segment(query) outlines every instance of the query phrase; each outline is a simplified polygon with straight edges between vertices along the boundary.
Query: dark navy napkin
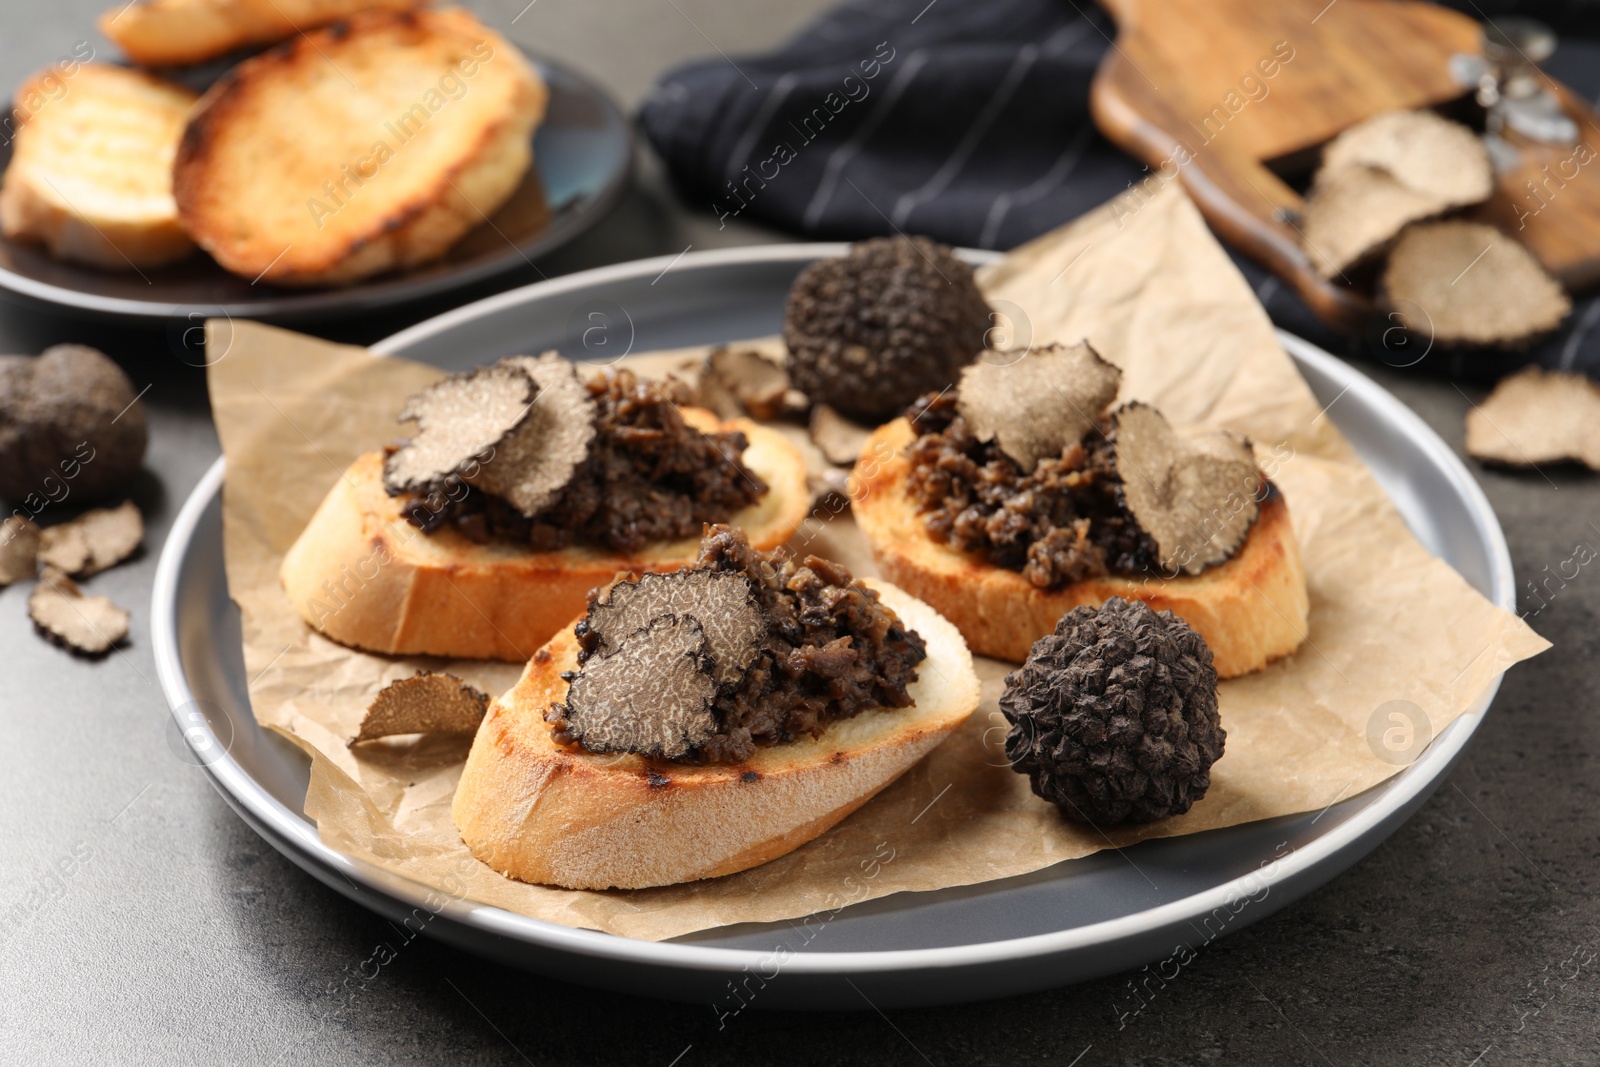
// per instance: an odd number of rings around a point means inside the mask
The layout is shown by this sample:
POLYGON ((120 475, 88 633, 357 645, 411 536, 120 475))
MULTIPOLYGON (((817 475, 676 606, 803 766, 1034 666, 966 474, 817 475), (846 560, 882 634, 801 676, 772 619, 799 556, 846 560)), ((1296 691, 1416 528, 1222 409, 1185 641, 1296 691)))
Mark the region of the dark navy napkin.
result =
MULTIPOLYGON (((890 233, 926 234, 955 245, 1006 250, 1082 214, 1146 177, 1146 169, 1098 135, 1088 111, 1089 82, 1116 32, 1110 18, 1088 3, 1071 0, 869 0, 842 4, 774 52, 758 56, 713 56, 668 72, 640 108, 639 123, 685 202, 726 220, 756 221, 817 239, 854 239, 890 233)), ((1431 353, 1417 362, 1418 347, 1393 346, 1394 332, 1378 321, 1364 338, 1337 337, 1320 324, 1294 295, 1263 270, 1234 255, 1276 323, 1339 353, 1471 378, 1494 378, 1527 359, 1529 354, 1431 353)), ((1461 2, 1462 9, 1477 18, 1512 13, 1542 18, 1564 36, 1547 70, 1592 100, 1600 90, 1600 47, 1582 37, 1600 33, 1600 0, 1461 2)), ((1600 372, 1600 299, 1580 302, 1566 328, 1531 353, 1544 365, 1600 372)))

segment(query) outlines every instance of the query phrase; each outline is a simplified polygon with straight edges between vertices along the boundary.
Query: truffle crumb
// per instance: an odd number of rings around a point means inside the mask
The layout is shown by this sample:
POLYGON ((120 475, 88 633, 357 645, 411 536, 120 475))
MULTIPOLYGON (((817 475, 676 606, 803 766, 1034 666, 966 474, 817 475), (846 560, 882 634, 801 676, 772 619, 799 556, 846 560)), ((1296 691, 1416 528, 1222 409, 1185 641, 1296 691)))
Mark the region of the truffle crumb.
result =
POLYGON ((591 602, 585 622, 590 639, 579 662, 587 662, 592 655, 606 656, 615 652, 634 634, 646 628, 651 621, 665 615, 694 617, 704 633, 717 684, 722 685, 738 680, 758 652, 766 627, 751 581, 739 573, 694 569, 665 573, 647 573, 635 581, 619 581, 591 602))
POLYGON ((812 409, 809 422, 810 438, 829 463, 839 466, 852 466, 857 460, 871 435, 871 428, 846 418, 826 404, 817 404, 812 409))
POLYGON ((1600 471, 1600 386, 1583 374, 1553 372, 1532 366, 1502 380, 1482 404, 1471 409, 1466 416, 1465 451, 1481 460, 1512 466, 1530 467, 1540 463, 1573 460, 1600 471))
POLYGON ((449 376, 406 399, 398 420, 417 422, 415 437, 389 455, 385 462, 385 483, 390 493, 428 492, 453 475, 462 475, 484 461, 508 436, 528 419, 538 388, 523 366, 508 360, 449 376))
POLYGON ((392 682, 379 691, 367 709, 357 734, 349 741, 350 745, 395 735, 469 733, 475 732, 483 719, 490 699, 486 694, 453 674, 418 671, 414 676, 392 682))
POLYGON ((564 743, 577 742, 592 753, 631 752, 668 758, 681 757, 716 734, 717 724, 712 705, 716 687, 707 639, 699 621, 690 616, 662 615, 643 629, 628 636, 612 654, 591 660, 571 682, 564 705, 554 705, 548 716, 557 726, 557 739, 564 743))
POLYGON ((1217 679, 1211 652, 1200 635, 1168 610, 1156 614, 1145 603, 1113 598, 1100 608, 1078 607, 1064 615, 1054 631, 1036 642, 1022 667, 1008 675, 999 707, 1010 725, 1004 747, 1014 770, 1029 777, 1036 795, 1057 805, 1067 818, 1101 829, 1124 822, 1142 823, 1185 812, 1209 790, 1209 769, 1223 754, 1226 736, 1218 718, 1217 679))
POLYGON ((46 566, 29 599, 29 614, 39 631, 65 647, 90 656, 103 655, 127 637, 131 614, 105 597, 85 596, 75 582, 55 568, 46 566))
POLYGON ((0 586, 8 585, 24 578, 33 577, 37 571, 37 554, 40 537, 40 530, 33 522, 21 516, 13 515, 0 524, 0 586))
POLYGON ((469 482, 510 502, 524 517, 531 518, 556 500, 585 459, 596 434, 596 406, 575 365, 551 351, 537 357, 517 356, 501 362, 521 368, 535 384, 536 390, 527 417, 496 446, 493 456, 483 461, 469 482))
POLYGON ((1518 347, 1556 328, 1572 309, 1568 295, 1524 246, 1490 225, 1455 220, 1409 226, 1391 252, 1382 279, 1382 295, 1409 331, 1442 343, 1518 347))
POLYGON ((775 419, 783 413, 790 388, 788 373, 780 364, 753 348, 732 348, 724 346, 715 349, 707 356, 700 371, 697 401, 723 418, 732 418, 747 414, 761 420, 775 419))
POLYGON ((1118 392, 1122 371, 1104 360, 1086 341, 1072 346, 1054 344, 1023 352, 990 352, 962 371, 956 408, 980 442, 994 441, 1026 473, 1032 472, 1040 459, 1059 457, 1065 448, 1076 445, 1102 417, 1118 392))
POLYGON ((1169 572, 1194 575, 1230 558, 1243 544, 1259 512, 1259 497, 1263 484, 1248 440, 1222 430, 1187 439, 1181 438, 1156 408, 1140 403, 1124 405, 1114 414, 1113 446, 1126 504, 1135 521, 1156 541, 1160 565, 1169 572))
POLYGON ((45 528, 39 534, 38 558, 41 563, 69 575, 89 576, 109 568, 129 557, 141 544, 144 532, 141 513, 130 500, 115 508, 90 510, 68 522, 45 528))
POLYGON ((982 350, 992 313, 974 279, 972 269, 949 248, 925 238, 887 237, 858 242, 842 257, 821 260, 806 267, 794 281, 787 306, 783 337, 789 350, 788 371, 793 383, 814 402, 829 404, 847 417, 878 422, 895 414, 923 393, 951 385, 961 369, 982 350))

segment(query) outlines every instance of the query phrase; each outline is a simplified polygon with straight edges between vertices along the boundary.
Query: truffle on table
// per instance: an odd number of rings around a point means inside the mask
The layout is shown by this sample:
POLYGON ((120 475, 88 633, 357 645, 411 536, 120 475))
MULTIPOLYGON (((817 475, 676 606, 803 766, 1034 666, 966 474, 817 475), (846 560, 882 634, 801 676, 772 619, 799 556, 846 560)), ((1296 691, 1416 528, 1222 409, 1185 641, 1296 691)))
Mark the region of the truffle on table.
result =
POLYGON ((1060 456, 1065 447, 1077 444, 1105 413, 1120 388, 1121 370, 1103 359, 1086 341, 1070 346, 1055 344, 1018 353, 1002 352, 988 353, 962 371, 956 408, 980 441, 993 441, 1027 473, 1032 472, 1040 459, 1060 456))
POLYGON ((129 557, 141 544, 144 531, 141 513, 130 500, 115 508, 90 510, 68 522, 44 528, 39 534, 38 559, 43 564, 75 576, 89 576, 109 568, 129 557))
POLYGON ((1186 812, 1209 790, 1211 767, 1223 754, 1226 737, 1218 715, 1217 678, 1210 650, 1198 633, 1169 611, 1155 613, 1145 603, 1113 598, 1100 608, 1078 607, 1064 615, 1053 632, 1036 642, 1022 667, 1007 676, 999 707, 1010 725, 1004 747, 1014 770, 1029 776, 1035 794, 1057 805, 1067 818, 1102 829, 1121 823, 1142 823, 1186 812))
POLYGON ((1230 558, 1245 541, 1258 515, 1262 479, 1248 440, 1223 430, 1185 439, 1177 434, 1159 411, 1147 404, 1133 403, 1119 408, 1113 417, 1112 442, 1124 500, 1135 521, 1156 541, 1163 569, 1195 575, 1230 558))
POLYGON ((680 757, 711 739, 718 729, 712 703, 717 685, 707 639, 699 621, 689 616, 662 615, 640 631, 628 636, 614 653, 591 660, 572 678, 564 704, 554 706, 548 715, 557 726, 557 737, 565 743, 576 741, 591 753, 631 752, 668 758, 680 757))
POLYGON ((356 736, 350 740, 349 745, 396 735, 475 732, 483 719, 490 699, 485 693, 451 673, 419 671, 415 675, 392 682, 379 691, 366 711, 356 736))
POLYGON ((56 569, 46 566, 28 601, 29 614, 39 631, 69 649, 91 656, 103 655, 126 638, 129 631, 130 613, 105 597, 84 595, 76 583, 56 569))
POLYGON ((738 680, 758 652, 767 627, 750 580, 740 573, 691 569, 665 573, 646 573, 636 581, 618 581, 593 601, 579 634, 586 646, 585 661, 592 655, 609 656, 663 615, 693 616, 703 631, 716 682, 723 684, 738 680))
POLYGON ((790 379, 814 402, 827 404, 852 419, 880 422, 894 415, 922 394, 949 386, 963 367, 983 349, 992 312, 975 282, 972 269, 947 247, 925 238, 883 237, 857 243, 842 257, 821 260, 806 267, 797 277, 789 294, 784 329, 790 379))
POLYGON ((1382 295, 1409 331, 1442 343, 1518 347, 1558 327, 1572 309, 1568 295, 1524 246, 1490 225, 1456 220, 1414 225, 1403 233, 1390 254, 1381 282, 1382 295))
POLYGON ((1530 467, 1540 463, 1573 460, 1600 471, 1600 385, 1582 374, 1545 371, 1534 365, 1502 380, 1483 403, 1470 409, 1465 420, 1465 449, 1477 459, 1513 466, 1530 467))
POLYGON ((37 572, 37 555, 40 537, 39 528, 27 518, 13 515, 0 524, 0 586, 8 585, 24 578, 32 578, 37 572))

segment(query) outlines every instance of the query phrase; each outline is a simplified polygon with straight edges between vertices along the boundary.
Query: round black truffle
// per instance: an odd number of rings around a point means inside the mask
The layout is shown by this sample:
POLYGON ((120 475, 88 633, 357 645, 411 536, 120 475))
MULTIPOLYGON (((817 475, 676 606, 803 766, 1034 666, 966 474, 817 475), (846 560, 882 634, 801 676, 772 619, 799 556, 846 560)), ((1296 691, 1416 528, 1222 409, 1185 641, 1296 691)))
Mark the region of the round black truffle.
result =
POLYGON ((128 377, 112 360, 91 347, 70 344, 54 346, 36 358, 0 355, 0 497, 19 502, 36 493, 40 498, 61 499, 61 486, 66 485, 74 500, 86 502, 126 493, 128 480, 141 467, 147 443, 147 416, 128 377))
POLYGON ((1035 794, 1056 804, 1069 819, 1101 828, 1124 822, 1146 822, 1185 812, 1208 791, 1210 766, 1223 754, 1226 735, 1220 724, 1212 653, 1200 635, 1170 611, 1154 612, 1145 603, 1113 598, 1100 609, 1079 606, 1062 617, 1053 633, 1036 642, 1022 667, 1008 675, 999 707, 1011 725, 1004 745, 1014 770, 1029 775, 1035 794))
POLYGON ((894 416, 920 395, 952 385, 962 368, 984 349, 991 311, 974 280, 973 271, 948 248, 926 238, 875 238, 855 244, 845 256, 816 262, 800 272, 789 294, 784 331, 792 383, 811 399, 861 421, 879 421, 894 416))

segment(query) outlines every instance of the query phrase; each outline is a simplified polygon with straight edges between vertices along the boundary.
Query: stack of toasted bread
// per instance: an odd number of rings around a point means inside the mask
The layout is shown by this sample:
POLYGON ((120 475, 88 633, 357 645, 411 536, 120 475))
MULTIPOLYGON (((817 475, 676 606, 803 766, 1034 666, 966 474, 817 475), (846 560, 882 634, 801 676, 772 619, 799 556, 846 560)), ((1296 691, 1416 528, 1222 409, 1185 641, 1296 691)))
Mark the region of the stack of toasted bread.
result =
POLYGON ((196 63, 251 45, 283 42, 234 66, 201 97, 148 71, 73 60, 43 70, 19 89, 13 102, 14 153, 0 189, 0 227, 8 238, 39 244, 58 257, 116 270, 157 267, 187 255, 198 245, 229 271, 254 281, 297 286, 338 285, 436 259, 505 203, 522 183, 532 164, 531 135, 543 116, 547 92, 536 71, 514 46, 461 8, 420 8, 415 0, 151 0, 106 14, 100 26, 136 63, 152 65, 196 63))

